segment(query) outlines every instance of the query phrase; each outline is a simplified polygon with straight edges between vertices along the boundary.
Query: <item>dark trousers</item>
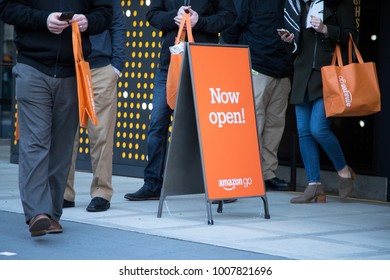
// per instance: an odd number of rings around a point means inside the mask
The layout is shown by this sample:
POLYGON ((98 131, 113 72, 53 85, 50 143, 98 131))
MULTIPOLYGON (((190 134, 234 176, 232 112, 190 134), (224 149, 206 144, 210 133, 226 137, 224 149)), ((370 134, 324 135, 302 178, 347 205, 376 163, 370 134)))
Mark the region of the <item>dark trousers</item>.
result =
POLYGON ((16 80, 16 96, 18 105, 19 151, 19 189, 26 222, 36 215, 43 213, 47 214, 53 219, 58 221, 62 214, 63 197, 70 166, 74 138, 78 124, 78 117, 77 84, 75 76, 67 78, 57 78, 46 75, 32 67, 25 64, 17 63, 13 70, 16 80))

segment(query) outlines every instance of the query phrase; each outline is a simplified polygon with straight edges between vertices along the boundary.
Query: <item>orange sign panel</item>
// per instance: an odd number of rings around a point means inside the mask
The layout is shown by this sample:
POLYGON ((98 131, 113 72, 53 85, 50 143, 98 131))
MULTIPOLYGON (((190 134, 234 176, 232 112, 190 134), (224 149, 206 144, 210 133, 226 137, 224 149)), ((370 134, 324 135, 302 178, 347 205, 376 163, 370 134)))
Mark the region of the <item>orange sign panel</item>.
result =
POLYGON ((265 195, 262 173, 255 115, 249 51, 247 47, 237 46, 189 44, 190 66, 192 70, 192 81, 195 99, 195 108, 197 120, 205 182, 209 200, 242 197, 260 196, 265 195))

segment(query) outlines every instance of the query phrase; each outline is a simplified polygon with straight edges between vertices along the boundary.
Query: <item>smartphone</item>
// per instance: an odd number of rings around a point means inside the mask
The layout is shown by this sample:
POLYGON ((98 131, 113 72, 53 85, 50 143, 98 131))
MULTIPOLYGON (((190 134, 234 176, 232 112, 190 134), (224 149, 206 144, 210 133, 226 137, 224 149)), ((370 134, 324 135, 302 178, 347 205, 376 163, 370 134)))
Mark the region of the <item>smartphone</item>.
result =
POLYGON ((60 15, 59 20, 64 21, 70 21, 73 17, 74 16, 74 12, 64 12, 60 15))
POLYGON ((283 36, 285 34, 290 35, 291 31, 290 33, 288 30, 281 28, 282 29, 277 29, 278 32, 282 33, 283 36))

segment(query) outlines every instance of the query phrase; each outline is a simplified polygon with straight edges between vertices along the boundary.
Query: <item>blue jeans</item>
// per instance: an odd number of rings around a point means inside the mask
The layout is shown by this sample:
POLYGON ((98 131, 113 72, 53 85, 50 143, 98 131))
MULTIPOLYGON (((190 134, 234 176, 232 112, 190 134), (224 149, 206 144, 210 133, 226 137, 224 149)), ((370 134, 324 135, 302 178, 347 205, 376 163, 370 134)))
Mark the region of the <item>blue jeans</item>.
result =
POLYGON ((167 149, 168 130, 173 110, 171 110, 166 101, 166 92, 167 70, 162 69, 158 69, 154 83, 153 98, 152 102, 153 108, 152 108, 147 140, 148 156, 148 162, 144 172, 144 186, 151 191, 155 192, 161 190, 165 165, 165 160, 167 149))
POLYGON ((295 108, 300 148, 301 153, 307 177, 308 182, 320 182, 320 167, 319 150, 318 143, 322 147, 332 162, 337 172, 346 166, 344 155, 338 140, 330 128, 330 119, 326 118, 323 100, 324 99, 320 98, 310 102, 306 98, 305 102, 301 104, 297 104, 295 108))

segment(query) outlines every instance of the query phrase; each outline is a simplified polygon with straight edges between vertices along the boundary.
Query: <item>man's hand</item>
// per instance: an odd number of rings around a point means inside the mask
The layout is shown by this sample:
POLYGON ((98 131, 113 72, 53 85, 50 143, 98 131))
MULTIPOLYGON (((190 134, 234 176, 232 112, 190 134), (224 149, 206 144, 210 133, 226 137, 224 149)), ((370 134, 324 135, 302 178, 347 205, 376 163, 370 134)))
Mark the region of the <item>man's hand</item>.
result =
POLYGON ((83 32, 87 30, 88 26, 88 21, 85 16, 86 15, 80 14, 75 14, 71 20, 69 21, 60 20, 60 17, 62 13, 58 12, 53 12, 48 16, 47 21, 47 27, 50 32, 58 35, 62 33, 64 29, 71 25, 71 23, 75 21, 78 22, 79 26, 80 32, 83 32))
POLYGON ((61 34, 65 28, 66 28, 70 25, 68 21, 63 21, 59 19, 61 15, 61 13, 59 12, 54 12, 50 14, 47 19, 47 27, 50 32, 59 35, 57 34, 61 34))
POLYGON ((185 6, 181 6, 178 11, 177 14, 177 16, 181 18, 183 15, 183 14, 188 12, 188 9, 191 7, 185 6))
POLYGON ((177 13, 177 17, 176 15, 174 19, 176 25, 180 26, 181 21, 184 14, 188 12, 189 7, 187 6, 181 6, 178 11, 177 13))
POLYGON ((198 21, 199 20, 199 16, 197 12, 191 9, 191 7, 187 6, 181 6, 177 13, 177 15, 174 19, 176 25, 180 26, 180 23, 182 19, 184 13, 190 13, 191 27, 194 27, 198 21))
POLYGON ((189 9, 189 10, 191 17, 190 16, 191 22, 191 27, 193 28, 197 23, 199 19, 199 17, 198 13, 190 8, 189 9))
POLYGON ((75 14, 73 17, 72 22, 75 21, 79 22, 78 23, 80 32, 83 32, 87 30, 88 28, 88 21, 84 14, 75 14))

